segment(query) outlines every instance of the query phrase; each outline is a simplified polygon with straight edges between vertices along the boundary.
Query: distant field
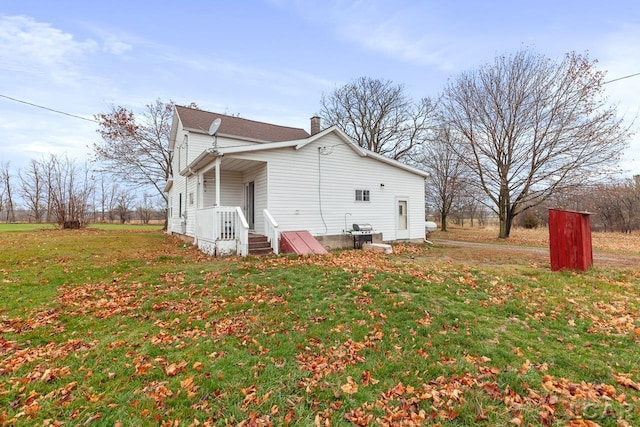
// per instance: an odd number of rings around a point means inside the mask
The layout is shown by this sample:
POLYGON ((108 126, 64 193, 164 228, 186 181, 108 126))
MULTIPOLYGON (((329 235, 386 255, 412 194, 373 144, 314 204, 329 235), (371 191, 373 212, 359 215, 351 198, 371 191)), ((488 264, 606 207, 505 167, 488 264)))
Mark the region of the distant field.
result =
MULTIPOLYGON (((466 228, 449 227, 449 232, 444 232, 438 231, 431 234, 433 238, 460 240, 468 241, 533 246, 548 247, 549 243, 549 233, 547 228, 528 229, 522 228, 513 228, 509 239, 498 239, 498 227, 466 228)), ((592 246, 594 250, 613 251, 621 251, 640 254, 640 232, 628 234, 605 232, 592 232, 592 246)))
MULTIPOLYGON (((7 232, 19 232, 52 229, 58 229, 57 225, 53 224, 36 224, 18 223, 14 224, 0 223, 0 233, 7 232)), ((145 225, 139 224, 90 224, 88 228, 107 230, 162 230, 162 224, 145 225)))
POLYGON ((105 230, 111 230, 113 231, 118 230, 122 230, 153 231, 162 230, 163 226, 162 224, 151 224, 147 225, 141 224, 107 224, 97 223, 95 224, 90 224, 89 227, 90 228, 105 230))
POLYGON ((7 232, 18 232, 31 231, 43 229, 52 229, 56 227, 55 225, 51 224, 38 224, 16 223, 15 224, 9 223, 0 223, 0 233, 7 232))
MULTIPOLYGON (((598 266, 586 272, 551 272, 543 250, 525 251, 516 241, 534 239, 517 233, 506 250, 488 237, 483 248, 394 244, 392 255, 354 250, 333 251, 327 256, 302 257, 292 256, 214 259, 157 230, 133 229, 38 230, 0 233, 0 426, 421 426, 640 426, 640 372, 637 359, 640 342, 640 272, 636 266, 598 266)), ((451 234, 480 240, 481 232, 456 230, 451 234)))

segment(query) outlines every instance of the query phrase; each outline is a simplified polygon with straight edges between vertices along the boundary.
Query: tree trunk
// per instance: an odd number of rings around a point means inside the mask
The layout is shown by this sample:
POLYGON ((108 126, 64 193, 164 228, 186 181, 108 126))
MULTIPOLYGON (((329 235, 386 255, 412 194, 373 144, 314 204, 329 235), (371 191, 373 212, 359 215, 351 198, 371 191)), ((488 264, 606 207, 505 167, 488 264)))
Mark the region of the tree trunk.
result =
POLYGON ((512 227, 513 219, 511 212, 507 212, 506 219, 505 217, 504 223, 504 227, 503 229, 503 224, 501 220, 500 234, 499 238, 505 238, 505 239, 510 237, 510 231, 512 227))
POLYGON ((499 233, 499 238, 508 238, 510 233, 512 219, 510 215, 510 203, 509 190, 506 186, 504 178, 501 186, 500 193, 498 201, 498 207, 499 212, 498 212, 500 228, 499 233))
POLYGON ((449 231, 447 229, 447 215, 445 214, 441 214, 441 231, 445 232, 449 231))
POLYGON ((506 217, 500 217, 499 220, 500 227, 499 232, 499 238, 508 238, 509 236, 509 231, 507 225, 507 221, 506 217))

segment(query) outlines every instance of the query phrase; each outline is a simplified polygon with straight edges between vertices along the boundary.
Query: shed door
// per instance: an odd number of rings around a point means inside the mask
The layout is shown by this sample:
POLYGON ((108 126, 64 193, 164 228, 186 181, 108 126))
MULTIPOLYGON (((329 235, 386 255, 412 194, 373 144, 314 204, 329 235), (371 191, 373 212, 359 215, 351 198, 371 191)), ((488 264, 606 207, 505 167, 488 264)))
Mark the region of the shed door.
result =
POLYGON ((396 199, 396 239, 409 239, 409 230, 408 207, 408 201, 405 199, 396 199))

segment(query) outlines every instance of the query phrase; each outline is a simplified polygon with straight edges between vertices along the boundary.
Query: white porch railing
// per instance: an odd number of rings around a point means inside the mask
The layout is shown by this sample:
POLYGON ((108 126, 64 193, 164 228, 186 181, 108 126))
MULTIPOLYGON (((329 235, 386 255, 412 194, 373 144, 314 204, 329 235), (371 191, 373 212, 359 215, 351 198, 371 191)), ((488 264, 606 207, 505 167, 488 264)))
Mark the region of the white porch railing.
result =
POLYGON ((240 207, 218 206, 216 207, 201 208, 196 211, 196 237, 199 247, 207 252, 217 255, 222 255, 233 252, 244 257, 248 254, 248 234, 249 226, 240 207))
POLYGON ((249 225, 240 207, 235 207, 235 229, 237 233, 237 251, 238 255, 245 256, 249 255, 249 240, 248 235, 249 229, 249 225))
POLYGON ((273 251, 276 256, 279 252, 279 232, 278 225, 267 209, 263 209, 264 223, 264 230, 265 234, 271 245, 273 251))

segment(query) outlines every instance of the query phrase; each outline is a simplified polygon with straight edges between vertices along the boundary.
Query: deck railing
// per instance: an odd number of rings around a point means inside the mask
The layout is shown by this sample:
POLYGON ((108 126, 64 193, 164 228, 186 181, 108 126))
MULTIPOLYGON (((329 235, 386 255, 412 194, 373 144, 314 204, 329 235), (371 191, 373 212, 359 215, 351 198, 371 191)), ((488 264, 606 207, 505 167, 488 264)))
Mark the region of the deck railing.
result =
POLYGON ((238 255, 243 256, 247 256, 249 252, 249 240, 248 235, 249 229, 249 225, 240 207, 235 207, 235 222, 234 229, 237 234, 237 251, 238 255))
POLYGON ((240 207, 226 206, 218 206, 198 209, 196 213, 196 239, 203 240, 215 244, 217 252, 222 253, 230 249, 234 251, 239 255, 244 256, 248 255, 248 234, 249 226, 240 207))
POLYGON ((264 230, 265 234, 271 245, 274 254, 279 254, 279 231, 277 223, 267 209, 263 209, 264 223, 264 230))

